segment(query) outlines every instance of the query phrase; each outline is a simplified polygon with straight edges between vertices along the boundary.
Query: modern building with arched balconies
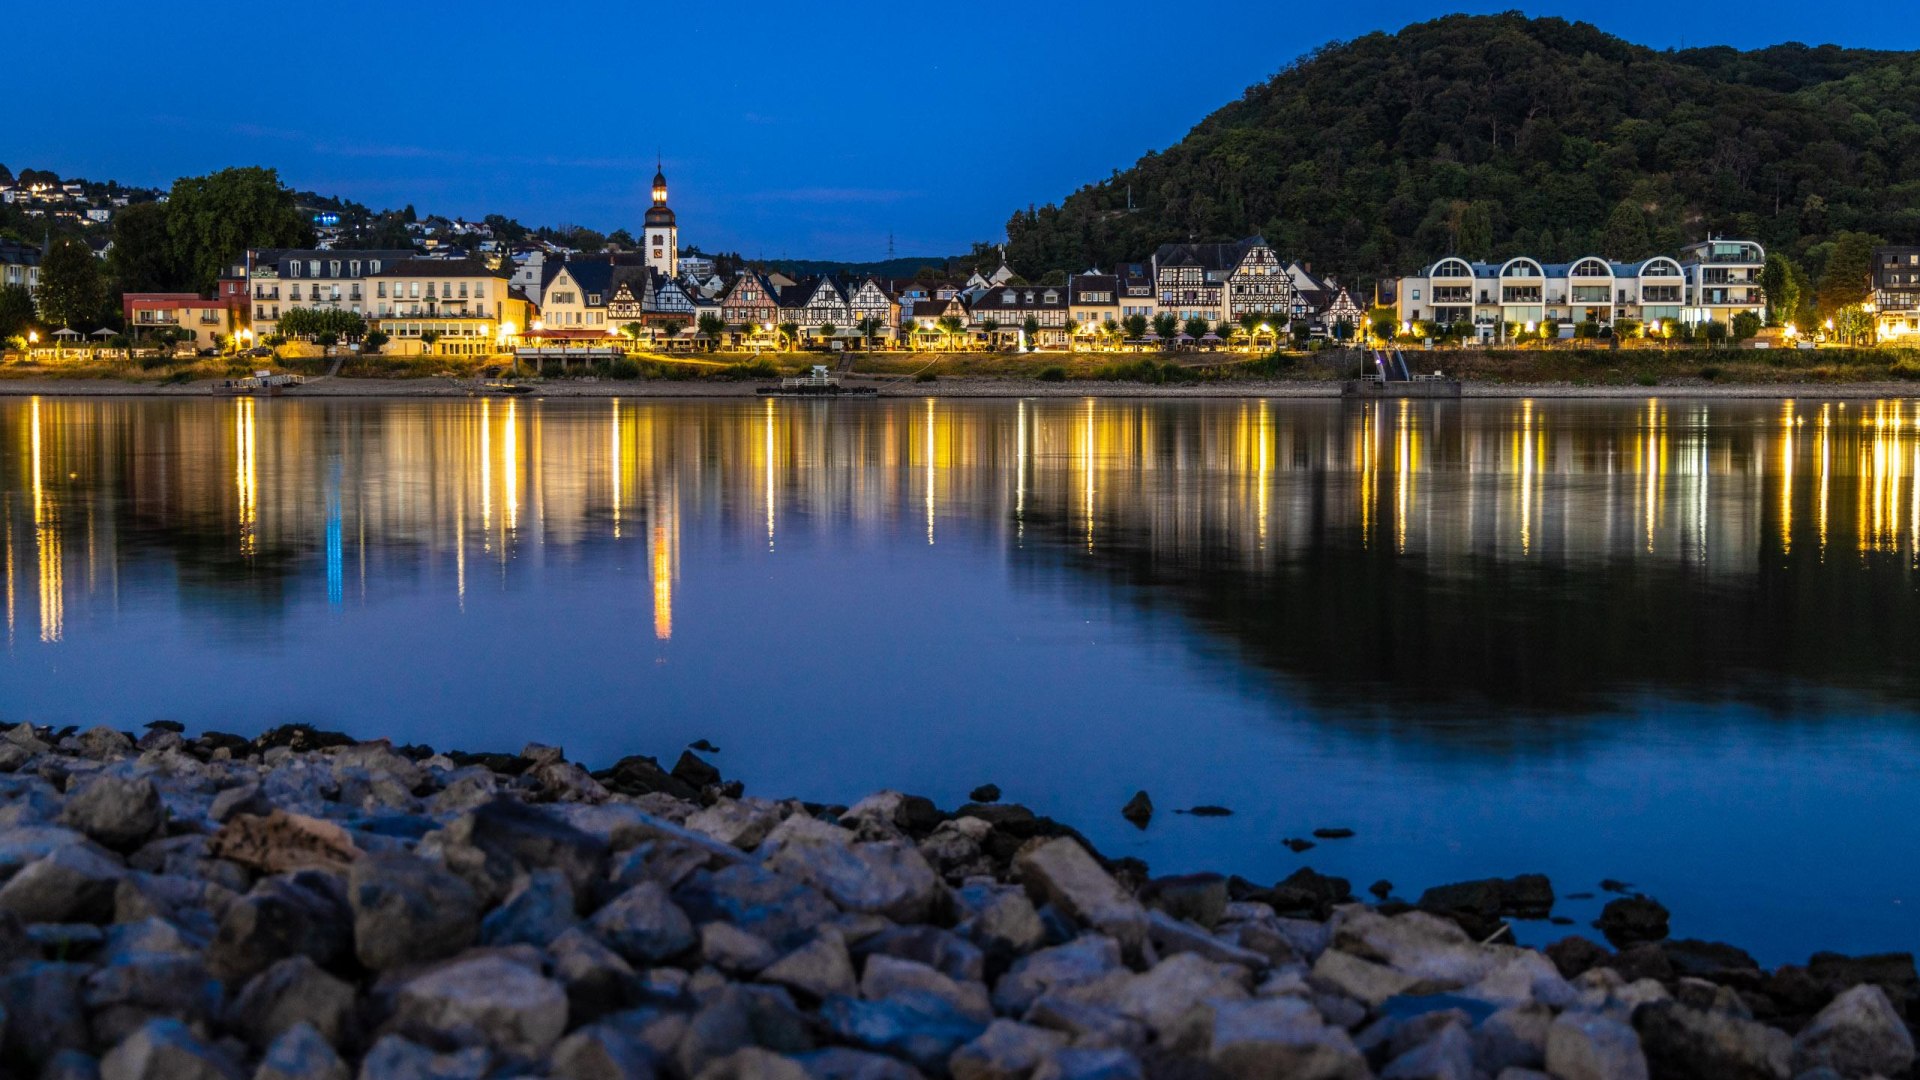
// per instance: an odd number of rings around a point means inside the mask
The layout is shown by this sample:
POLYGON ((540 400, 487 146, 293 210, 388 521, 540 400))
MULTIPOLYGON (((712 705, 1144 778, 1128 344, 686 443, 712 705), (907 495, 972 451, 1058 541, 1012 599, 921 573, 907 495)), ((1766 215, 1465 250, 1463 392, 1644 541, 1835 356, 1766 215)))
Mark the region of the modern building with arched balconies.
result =
POLYGON ((1559 325, 1561 335, 1572 335, 1574 327, 1585 322, 1607 328, 1624 319, 1643 324, 1665 324, 1684 319, 1697 322, 1710 318, 1725 322, 1741 310, 1764 310, 1756 279, 1765 258, 1756 245, 1736 244, 1742 250, 1723 252, 1721 257, 1749 260, 1724 267, 1662 255, 1631 263, 1590 255, 1562 263, 1549 263, 1522 255, 1499 263, 1471 261, 1451 255, 1436 261, 1421 274, 1400 279, 1396 291, 1397 315, 1404 326, 1429 321, 1443 328, 1469 322, 1481 340, 1498 340, 1509 325, 1537 329, 1542 323, 1559 325))

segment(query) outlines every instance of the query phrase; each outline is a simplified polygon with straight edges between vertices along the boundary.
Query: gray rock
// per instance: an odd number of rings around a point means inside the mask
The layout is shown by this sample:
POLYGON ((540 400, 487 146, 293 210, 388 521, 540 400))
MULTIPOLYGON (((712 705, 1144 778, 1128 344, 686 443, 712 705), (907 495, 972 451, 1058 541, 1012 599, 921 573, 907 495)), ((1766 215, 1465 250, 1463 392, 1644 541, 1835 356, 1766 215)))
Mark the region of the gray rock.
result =
POLYGON ((568 1013, 567 995, 560 985, 521 965, 494 954, 450 963, 405 983, 397 994, 394 1024, 398 1030, 460 1045, 487 1046, 506 1054, 530 1059, 539 1058, 552 1049, 566 1029, 568 1013))
POLYGON ((834 1037, 855 1046, 903 1058, 928 1071, 939 1071, 955 1050, 979 1036, 987 1025, 964 1015, 936 996, 909 992, 885 1001, 874 1002, 839 996, 827 999, 821 1006, 820 1017, 834 1037))
POLYGON ((1419 983, 1418 978, 1380 964, 1373 963, 1339 950, 1329 949, 1320 956, 1311 969, 1310 978, 1315 985, 1338 993, 1375 1008, 1388 999, 1407 992, 1419 983))
POLYGON ((1130 1052, 1116 1048, 1070 1047, 1051 1054, 1032 1074, 1032 1080, 1144 1080, 1145 1072, 1141 1062, 1130 1052))
POLYGON ((341 880, 325 872, 308 870, 261 879, 248 894, 230 905, 207 952, 211 972, 231 985, 238 985, 283 958, 302 954, 325 968, 352 948, 352 916, 341 880))
POLYGON ((155 833, 164 822, 164 812, 158 791, 150 779, 103 775, 89 781, 68 798, 61 815, 61 823, 78 829, 102 845, 118 850, 131 850, 155 833))
POLYGON ((1569 1012, 1561 1015, 1549 1028, 1546 1057, 1546 1070, 1559 1080, 1647 1080, 1650 1072, 1637 1035, 1627 1024, 1602 1014, 1569 1012))
POLYGON ((704 962, 728 974, 753 976, 778 960, 778 955, 772 946, 763 939, 724 922, 715 921, 703 924, 699 929, 701 957, 704 962))
POLYGON ((551 1054, 549 1071, 554 1080, 651 1080, 656 1074, 656 1055, 638 1038, 623 1028, 612 1024, 596 1024, 584 1027, 563 1038, 551 1054))
POLYGON ((821 890, 792 876, 774 873, 761 865, 731 865, 717 872, 697 872, 674 890, 673 897, 691 917, 701 922, 723 921, 766 940, 779 950, 794 948, 811 938, 817 927, 839 915, 839 911, 821 890))
POLYGON ((570 1015, 577 1021, 586 1022, 627 1007, 639 999, 640 989, 637 973, 622 957, 579 927, 565 932, 548 946, 551 973, 564 987, 568 998, 570 1015))
POLYGON ((1261 1080, 1272 1077, 1322 1078, 1326 1080, 1363 1080, 1371 1075, 1365 1059, 1344 1030, 1327 1024, 1309 1003, 1293 997, 1237 1002, 1204 1003, 1196 1005, 1180 1039, 1179 1047, 1203 1057, 1224 1075, 1239 1080, 1261 1080))
POLYGON ((1229 900, 1226 878, 1217 874, 1194 874, 1154 879, 1140 890, 1139 898, 1148 908, 1162 912, 1173 919, 1192 923, 1209 930, 1215 927, 1223 917, 1229 900))
POLYGON ((774 850, 767 863, 772 868, 790 873, 816 887, 843 910, 881 915, 901 923, 922 922, 930 918, 945 900, 943 883, 915 848, 896 841, 856 842, 851 832, 802 815, 794 815, 775 829, 766 843, 774 850))
POLYGON ((995 984, 992 996, 996 1009, 1005 1014, 1021 1015, 1041 996, 1064 991, 1096 981, 1120 969, 1121 957, 1118 943, 1112 938, 1089 934, 1062 945, 1037 951, 1020 959, 995 984))
POLYGON ((812 941, 781 958, 760 972, 761 981, 788 987, 816 999, 854 993, 856 985, 852 962, 843 939, 838 933, 829 930, 823 932, 812 941))
POLYGON ((517 944, 543 946, 577 923, 574 892, 567 876, 555 870, 537 870, 519 883, 503 904, 486 915, 481 925, 480 940, 482 944, 496 947, 517 944))
POLYGON ((439 1054, 397 1035, 389 1035, 380 1039, 363 1059, 357 1080, 483 1080, 490 1068, 491 1056, 484 1047, 467 1047, 455 1053, 439 1054))
POLYGON ((207 817, 214 822, 223 823, 240 814, 264 816, 270 812, 272 807, 264 796, 260 783, 250 781, 224 789, 215 796, 209 807, 207 817))
POLYGON ((1817 1014, 1792 1042, 1792 1066, 1795 1072, 1827 1067, 1847 1077, 1877 1074, 1888 1076, 1903 1075, 1915 1062, 1915 1042, 1881 987, 1864 983, 1841 994, 1817 1014))
POLYGON ((927 965, 886 955, 873 955, 868 958, 860 982, 861 995, 870 1000, 881 1000, 910 993, 931 995, 944 1001, 960 1013, 984 1024, 991 1020, 993 1014, 986 986, 973 982, 960 982, 927 965))
POLYGON ((253 1080, 351 1080, 349 1070, 327 1038, 311 1025, 304 1022, 296 1022, 276 1038, 267 1048, 253 1080))
POLYGON ((1494 1075, 1507 1068, 1537 1069, 1544 1066, 1548 1033, 1554 1018, 1552 1011, 1542 1003, 1526 1003, 1501 1009, 1483 1020, 1474 1031, 1474 1052, 1476 1062, 1483 1071, 1494 1075))
POLYGON ((1137 1050, 1147 1043, 1148 1033, 1144 1023, 1108 1007, 1061 996, 1044 996, 1034 1002, 1025 1012, 1024 1019, 1027 1023, 1064 1033, 1078 1046, 1114 1047, 1137 1050))
POLYGON ((985 978, 986 958, 981 949, 955 932, 928 925, 888 926, 871 935, 861 936, 851 929, 847 931, 857 942, 851 950, 858 961, 876 953, 927 965, 958 981, 982 982, 985 978))
POLYGON ((247 982, 227 1010, 227 1025, 257 1048, 273 1043, 285 1032, 303 1025, 317 1032, 330 1044, 340 1044, 349 1032, 355 1006, 355 988, 318 967, 308 956, 294 956, 276 963, 247 982))
POLYGON ((1789 1080, 1793 1041, 1782 1031, 1723 1012, 1703 1012, 1669 1000, 1639 1006, 1631 1016, 1653 1077, 1712 1077, 1724 1080, 1789 1080))
POLYGON ((1095 1001, 1144 1022, 1164 1039, 1172 1037, 1174 1030, 1196 1003, 1242 1001, 1249 997, 1250 976, 1246 969, 1233 965, 1213 963, 1193 953, 1183 953, 1165 958, 1148 971, 1117 982, 1095 1001))
POLYGON ((1616 948, 1624 949, 1637 944, 1660 941, 1666 938, 1669 932, 1669 913, 1663 905, 1649 897, 1629 896, 1613 900, 1606 904, 1599 919, 1594 924, 1616 948))
POLYGON ((1054 904, 1062 911, 1113 938, 1129 949, 1138 947, 1146 939, 1147 919, 1144 908, 1073 839, 1061 836, 1022 853, 1015 859, 1014 868, 1036 900, 1054 904))
POLYGON ((584 895, 599 875, 607 854, 607 843, 540 809, 507 799, 497 799, 464 815, 434 837, 448 867, 468 881, 486 903, 497 903, 517 878, 538 869, 555 869, 565 874, 577 895, 584 895))
POLYGON ((1380 1080, 1475 1080, 1473 1040, 1464 1027, 1457 1023, 1442 1025, 1430 1039, 1398 1055, 1380 1072, 1380 1080))
POLYGON ((106 761, 132 755, 135 748, 134 741, 125 734, 105 726, 96 726, 75 736, 75 742, 80 753, 87 758, 98 761, 106 761))
POLYGON ((985 952, 1000 957, 1025 956, 1044 941, 1045 929, 1032 903, 1021 889, 990 885, 969 887, 960 891, 964 901, 974 913, 960 928, 985 952))
POLYGON ((664 961, 688 950, 698 943, 693 926, 686 913, 674 904, 663 887, 655 882, 647 881, 633 887, 609 903, 594 915, 589 924, 593 933, 632 963, 650 965, 664 961))
POLYGON ((702 833, 722 843, 747 851, 757 848, 781 821, 783 813, 778 804, 758 799, 740 800, 723 799, 690 815, 684 823, 686 828, 702 833))
POLYGON ((137 1029, 105 1055, 100 1066, 101 1080, 242 1080, 243 1073, 239 1066, 218 1049, 198 1038, 186 1025, 175 1019, 164 1018, 154 1020, 137 1029))
POLYGON ((982 1034, 955 1051, 948 1060, 948 1069, 955 1080, 1026 1080, 1049 1056, 1066 1047, 1068 1038, 1062 1033, 1004 1019, 994 1019, 982 1034))
POLYGON ((202 1025, 218 1013, 222 995, 220 984, 210 978, 203 960, 199 955, 149 954, 135 956, 127 962, 101 968, 90 974, 82 987, 82 1003, 88 1011, 94 1041, 99 1045, 115 1044, 155 1018, 171 1017, 202 1025))
POLYGON ((11 913, 25 923, 100 922, 112 917, 116 885, 126 872, 125 867, 109 855, 87 843, 61 845, 19 871, 0 888, 0 911, 11 913))
POLYGON ((425 859, 399 852, 366 856, 353 863, 348 878, 348 896, 353 915, 355 954, 365 967, 378 971, 405 964, 425 962, 453 955, 474 942, 479 920, 479 900, 463 879, 425 859))
POLYGON ((131 921, 120 922, 105 928, 102 937, 100 961, 107 964, 123 963, 136 956, 149 954, 196 955, 204 951, 211 934, 203 938, 188 932, 163 918, 150 916, 131 921))

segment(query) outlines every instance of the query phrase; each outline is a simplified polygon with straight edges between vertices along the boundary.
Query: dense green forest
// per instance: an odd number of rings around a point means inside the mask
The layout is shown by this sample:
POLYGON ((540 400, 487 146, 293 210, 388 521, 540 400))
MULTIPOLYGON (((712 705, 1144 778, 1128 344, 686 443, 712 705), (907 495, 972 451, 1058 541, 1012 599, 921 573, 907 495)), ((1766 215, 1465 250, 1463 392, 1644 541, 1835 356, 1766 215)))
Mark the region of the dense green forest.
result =
POLYGON ((1818 281, 1841 234, 1920 242, 1920 54, 1787 44, 1749 52, 1720 47, 1661 52, 1627 42, 1587 24, 1509 15, 1453 16, 1320 48, 1204 120, 1181 142, 1052 205, 1016 213, 1007 226, 1011 261, 1028 276, 1142 258, 1167 241, 1232 239, 1260 231, 1282 253, 1353 281, 1414 271, 1442 253, 1496 259, 1523 252, 1559 261, 1593 253, 1624 260, 1676 248, 1711 233, 1755 239, 1796 259, 1818 281))

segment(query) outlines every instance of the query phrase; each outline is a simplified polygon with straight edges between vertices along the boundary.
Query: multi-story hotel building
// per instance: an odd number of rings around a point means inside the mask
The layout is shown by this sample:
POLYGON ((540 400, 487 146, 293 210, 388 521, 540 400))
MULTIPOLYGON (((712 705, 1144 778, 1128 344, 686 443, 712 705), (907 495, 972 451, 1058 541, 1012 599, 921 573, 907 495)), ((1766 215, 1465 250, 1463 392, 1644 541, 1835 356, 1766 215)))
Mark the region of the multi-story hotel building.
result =
POLYGON ((370 277, 371 305, 367 312, 370 323, 390 336, 389 352, 457 356, 487 355, 504 346, 505 339, 526 329, 526 302, 510 296, 508 271, 490 269, 483 259, 472 257, 454 260, 410 259, 386 263, 370 277))
POLYGON ((1765 250, 1755 241, 1711 239, 1684 247, 1679 260, 1685 277, 1686 297, 1680 319, 1693 324, 1710 320, 1726 323, 1742 312, 1765 317, 1765 300, 1759 282, 1766 258, 1765 250))
POLYGON ((260 338, 276 335, 278 322, 284 313, 295 308, 345 310, 364 315, 371 314, 369 279, 389 266, 416 259, 412 250, 379 250, 353 251, 274 249, 249 252, 241 272, 247 284, 246 295, 251 311, 252 329, 260 338))

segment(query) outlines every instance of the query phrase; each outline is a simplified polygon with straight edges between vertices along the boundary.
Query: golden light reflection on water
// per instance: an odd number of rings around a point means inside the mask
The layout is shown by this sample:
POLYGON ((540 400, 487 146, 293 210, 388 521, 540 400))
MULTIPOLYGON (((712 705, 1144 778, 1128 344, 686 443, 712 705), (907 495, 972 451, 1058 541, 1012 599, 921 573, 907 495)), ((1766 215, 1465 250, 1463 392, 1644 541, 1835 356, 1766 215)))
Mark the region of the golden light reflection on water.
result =
POLYGON ((1430 573, 1470 575, 1476 559, 1575 565, 1647 559, 1751 576, 1770 561, 1844 550, 1913 567, 1920 540, 1920 419, 1912 403, 1637 403, 1627 406, 1559 401, 1338 403, 928 400, 896 403, 471 401, 420 403, 65 401, 1 401, 0 508, 9 642, 28 597, 37 599, 38 639, 61 642, 96 595, 107 605, 130 551, 178 548, 216 576, 311 575, 338 601, 348 558, 358 567, 363 599, 402 564, 442 586, 457 611, 475 589, 469 555, 479 553, 502 579, 576 551, 640 543, 656 640, 672 638, 683 544, 712 545, 735 533, 766 554, 904 526, 927 546, 994 537, 1010 552, 1037 542, 1096 556, 1124 549, 1175 561, 1203 552, 1261 572, 1331 545, 1419 560, 1430 573), (83 544, 89 572, 66 575, 66 550, 83 544))

